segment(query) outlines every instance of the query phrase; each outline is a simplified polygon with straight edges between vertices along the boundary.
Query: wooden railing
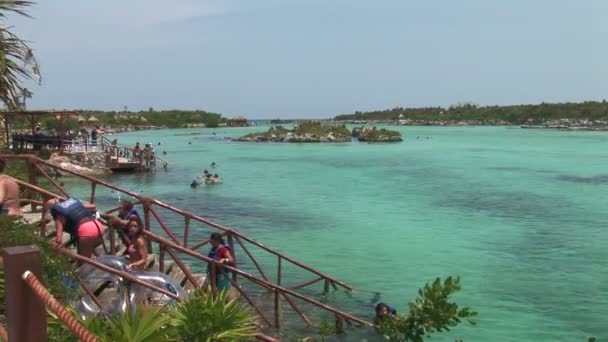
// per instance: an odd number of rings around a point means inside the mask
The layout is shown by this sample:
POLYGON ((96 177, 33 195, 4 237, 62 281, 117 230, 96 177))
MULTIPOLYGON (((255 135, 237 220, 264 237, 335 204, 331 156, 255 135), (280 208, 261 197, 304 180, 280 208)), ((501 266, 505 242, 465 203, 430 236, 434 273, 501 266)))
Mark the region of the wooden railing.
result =
MULTIPOLYGON (((373 326, 370 322, 333 307, 302 293, 300 290, 321 282, 323 283, 323 293, 339 288, 353 290, 350 285, 265 245, 240 232, 184 210, 176 208, 159 200, 126 190, 102 180, 80 174, 57 166, 33 156, 0 155, 0 159, 20 160, 27 163, 29 172, 29 182, 17 181, 22 189, 27 189, 31 196, 25 200, 35 204, 43 204, 54 198, 65 199, 69 194, 44 170, 50 168, 76 176, 89 182, 91 187, 89 202, 95 204, 97 187, 101 186, 131 197, 136 205, 143 208, 143 219, 145 227, 145 234, 149 243, 150 252, 155 248, 159 254, 160 271, 164 270, 166 254, 172 259, 186 277, 187 281, 195 288, 200 286, 189 268, 179 256, 184 255, 207 266, 212 280, 220 273, 232 272, 232 277, 227 277, 233 286, 254 310, 267 327, 279 328, 281 324, 281 300, 285 301, 301 318, 307 326, 315 324, 305 312, 296 304, 294 298, 335 316, 337 324, 342 322, 355 323, 366 326, 373 326), (224 235, 235 254, 237 245, 251 263, 257 275, 236 266, 219 265, 216 261, 198 252, 200 248, 208 244, 210 240, 191 241, 191 227, 193 223, 199 223, 220 231, 224 235), (274 298, 273 320, 267 318, 267 312, 252 300, 243 286, 239 286, 238 279, 244 279, 272 293, 274 298), (286 263, 312 275, 312 279, 293 286, 286 286, 283 271, 286 263), (249 249, 253 246, 277 260, 276 280, 272 280, 262 264, 249 249), (159 209, 175 214, 183 219, 183 228, 179 235, 177 227, 170 227, 163 218, 159 209), (38 187, 37 176, 45 177, 56 191, 51 191, 38 187), (152 231, 153 221, 157 224, 160 234, 152 231)), ((49 207, 43 205, 41 227, 41 234, 46 234, 47 222, 43 221, 49 207)), ((114 253, 117 249, 114 232, 110 226, 110 250, 114 253)), ((103 268, 94 261, 72 254, 73 258, 89 263, 99 268, 103 268)), ((110 208, 101 216, 108 218, 120 208, 110 208)), ((215 292, 215 281, 210 281, 212 288, 215 292)), ((240 258, 238 264, 244 264, 240 258)), ((153 289, 163 293, 162 289, 153 289)))

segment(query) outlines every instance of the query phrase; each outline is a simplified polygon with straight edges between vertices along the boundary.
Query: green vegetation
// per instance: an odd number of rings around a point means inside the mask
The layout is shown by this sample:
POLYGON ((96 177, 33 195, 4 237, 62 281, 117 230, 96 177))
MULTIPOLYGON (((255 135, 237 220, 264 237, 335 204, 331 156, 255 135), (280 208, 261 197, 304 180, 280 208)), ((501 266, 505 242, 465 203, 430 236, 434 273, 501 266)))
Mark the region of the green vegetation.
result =
POLYGON ((305 121, 296 126, 292 129, 288 129, 281 126, 272 127, 265 132, 258 132, 245 135, 238 140, 242 141, 264 141, 287 142, 341 142, 350 141, 351 132, 343 125, 339 126, 324 125, 320 122, 314 121, 305 121))
POLYGON ((378 129, 374 127, 370 129, 363 127, 357 129, 353 129, 353 136, 356 136, 360 141, 369 142, 399 142, 403 140, 400 132, 392 130, 383 129, 378 129))
MULTIPOLYGON (((107 319, 93 319, 81 322, 89 331, 98 337, 100 342, 128 342, 171 341, 180 342, 249 341, 258 329, 258 324, 252 313, 248 310, 237 300, 227 301, 227 293, 221 293, 215 297, 207 292, 199 291, 194 293, 184 302, 173 308, 151 308, 145 309, 138 307, 129 313, 107 319)), ((49 323, 49 341, 76 342, 77 340, 64 325, 55 316, 51 316, 49 323)))
POLYGON ((306 121, 301 123, 294 128, 293 132, 297 134, 312 134, 317 136, 321 136, 326 135, 332 133, 337 136, 341 136, 343 135, 350 136, 350 131, 344 126, 333 126, 325 125, 320 122, 316 121, 306 121))
POLYGON ((418 291, 418 295, 414 302, 409 304, 409 315, 403 315, 398 314, 393 317, 382 319, 379 324, 379 331, 384 335, 387 340, 394 341, 421 342, 432 333, 447 331, 464 321, 473 325, 477 323, 473 320, 478 314, 468 307, 459 308, 457 304, 449 301, 450 296, 461 289, 460 279, 449 277, 442 282, 439 277, 431 284, 426 284, 423 288, 418 291))
MULTIPOLYGON (((4 216, 0 216, 0 250, 11 246, 36 245, 40 248, 43 267, 43 277, 48 289, 54 296, 60 300, 65 301, 73 299, 78 295, 78 291, 71 290, 65 287, 63 283, 63 277, 73 274, 70 261, 67 257, 58 254, 48 240, 38 235, 39 228, 15 219, 4 216)), ((0 287, 0 314, 4 316, 5 294, 3 281, 0 287)), ((0 278, 4 279, 3 271, 0 278)))
MULTIPOLYGON (((198 110, 187 111, 187 110, 150 111, 132 112, 112 112, 81 110, 77 110, 80 114, 80 119, 85 119, 85 126, 91 127, 96 126, 114 128, 122 128, 130 126, 135 127, 144 127, 151 126, 173 128, 184 128, 190 125, 204 125, 211 128, 217 127, 222 123, 228 121, 219 114, 198 110)), ((48 130, 52 129, 59 130, 59 121, 54 118, 55 117, 41 117, 40 121, 44 129, 48 130)), ((78 129, 81 125, 77 116, 74 116, 64 121, 64 128, 72 130, 78 129)), ((20 118, 12 122, 14 128, 23 129, 31 129, 29 122, 26 118, 20 118)))
POLYGON ((605 100, 600 102, 590 101, 579 103, 543 103, 536 105, 490 106, 480 106, 468 103, 451 106, 447 108, 438 107, 416 108, 405 108, 399 107, 387 110, 354 113, 336 116, 335 120, 364 120, 397 121, 401 118, 406 120, 445 121, 477 121, 481 122, 502 121, 512 124, 540 124, 550 120, 566 118, 581 120, 592 120, 608 121, 608 104, 605 100))
POLYGON ((258 326, 257 320, 251 311, 247 309, 236 299, 228 301, 228 292, 223 292, 216 296, 210 295, 210 292, 199 291, 192 294, 187 301, 179 304, 173 315, 174 319, 173 324, 176 329, 176 334, 180 337, 179 341, 235 341, 246 340, 256 333, 258 326))

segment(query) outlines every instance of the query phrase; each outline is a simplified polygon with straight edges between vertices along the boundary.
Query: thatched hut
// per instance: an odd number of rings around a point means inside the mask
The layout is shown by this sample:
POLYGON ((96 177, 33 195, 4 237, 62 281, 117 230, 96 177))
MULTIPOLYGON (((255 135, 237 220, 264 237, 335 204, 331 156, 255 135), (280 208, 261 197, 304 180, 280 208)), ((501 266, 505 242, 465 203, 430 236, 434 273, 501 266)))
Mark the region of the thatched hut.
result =
POLYGON ((228 126, 231 127, 245 127, 249 126, 249 123, 247 119, 242 116, 236 116, 228 120, 228 126))

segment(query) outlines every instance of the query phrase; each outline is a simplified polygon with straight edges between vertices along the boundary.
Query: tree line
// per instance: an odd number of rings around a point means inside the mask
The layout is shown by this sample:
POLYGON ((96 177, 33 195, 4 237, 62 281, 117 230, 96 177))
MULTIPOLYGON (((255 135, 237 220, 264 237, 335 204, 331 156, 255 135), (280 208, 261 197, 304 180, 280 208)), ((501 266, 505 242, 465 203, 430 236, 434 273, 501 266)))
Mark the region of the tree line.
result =
POLYGON ((502 121, 512 124, 541 124, 550 120, 569 119, 596 121, 608 121, 608 102, 604 101, 589 101, 578 103, 544 103, 533 105, 485 106, 468 103, 451 106, 447 108, 439 107, 406 108, 398 107, 392 109, 337 115, 334 120, 367 120, 394 121, 402 119, 433 121, 477 121, 481 122, 502 121))

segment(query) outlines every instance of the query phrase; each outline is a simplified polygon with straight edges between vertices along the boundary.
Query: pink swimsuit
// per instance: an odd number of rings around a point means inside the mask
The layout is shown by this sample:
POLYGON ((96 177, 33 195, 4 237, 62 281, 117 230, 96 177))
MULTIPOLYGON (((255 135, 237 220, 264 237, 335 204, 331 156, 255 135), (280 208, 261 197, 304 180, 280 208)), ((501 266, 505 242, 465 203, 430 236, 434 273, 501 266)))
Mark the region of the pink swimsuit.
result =
POLYGON ((85 222, 79 225, 78 230, 78 237, 83 238, 99 238, 103 235, 104 231, 104 226, 101 222, 96 220, 85 222))

